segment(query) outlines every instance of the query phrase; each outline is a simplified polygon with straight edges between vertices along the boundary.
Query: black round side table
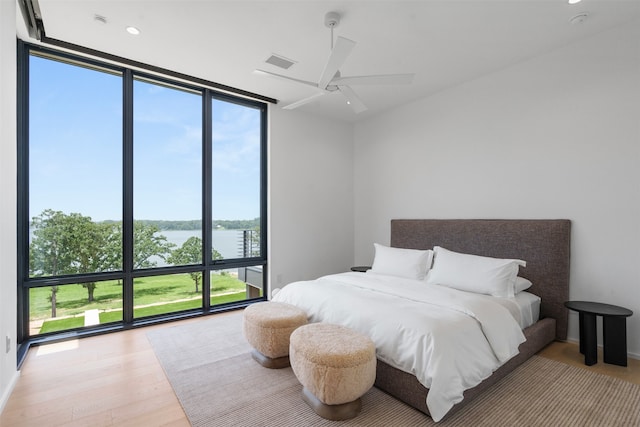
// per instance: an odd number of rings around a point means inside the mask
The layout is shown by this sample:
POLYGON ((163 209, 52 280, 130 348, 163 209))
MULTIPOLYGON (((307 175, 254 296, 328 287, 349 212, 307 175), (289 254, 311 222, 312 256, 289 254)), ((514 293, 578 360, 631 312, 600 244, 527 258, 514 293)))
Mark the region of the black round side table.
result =
POLYGON ((596 302, 580 301, 568 301, 563 304, 569 309, 579 313, 580 352, 585 355, 585 364, 589 366, 597 363, 597 337, 596 316, 603 316, 603 339, 604 363, 627 366, 626 318, 634 314, 631 310, 618 306, 596 302))

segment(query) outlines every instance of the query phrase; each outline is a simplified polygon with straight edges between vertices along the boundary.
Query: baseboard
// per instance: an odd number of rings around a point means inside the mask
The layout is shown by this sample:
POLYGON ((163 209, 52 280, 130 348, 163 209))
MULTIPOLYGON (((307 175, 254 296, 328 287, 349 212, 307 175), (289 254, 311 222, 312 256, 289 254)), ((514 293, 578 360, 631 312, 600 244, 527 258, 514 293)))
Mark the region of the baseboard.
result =
POLYGON ((20 375, 20 371, 16 370, 13 375, 8 385, 4 391, 1 397, 0 402, 0 414, 2 413, 8 400, 11 395, 20 375))
MULTIPOLYGON (((640 354, 632 353, 633 352, 628 352, 627 354, 628 358, 637 359, 635 360, 640 360, 640 354)), ((569 338, 565 341, 578 345, 579 345, 579 340, 573 339, 574 338, 569 338)), ((602 345, 597 345, 598 350, 600 351, 604 350, 603 349, 602 345)))

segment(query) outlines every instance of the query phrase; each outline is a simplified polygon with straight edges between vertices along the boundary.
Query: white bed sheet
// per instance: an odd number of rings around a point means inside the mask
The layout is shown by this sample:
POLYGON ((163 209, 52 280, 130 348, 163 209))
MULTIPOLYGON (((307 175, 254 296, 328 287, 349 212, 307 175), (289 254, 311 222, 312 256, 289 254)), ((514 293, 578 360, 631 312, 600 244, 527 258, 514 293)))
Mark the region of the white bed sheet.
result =
POLYGON ((507 309, 518 323, 522 329, 524 329, 534 324, 539 320, 540 304, 541 300, 538 296, 528 292, 523 291, 518 293, 512 298, 502 298, 487 296, 485 297, 493 300, 507 309))
POLYGON ((305 310, 311 322, 324 322, 340 324, 354 329, 368 336, 375 342, 378 359, 405 372, 413 374, 429 391, 426 404, 432 417, 437 422, 457 403, 463 400, 463 391, 477 385, 518 352, 518 347, 525 339, 520 326, 508 309, 489 298, 440 286, 428 285, 423 281, 372 274, 350 272, 327 276, 311 281, 290 283, 276 294, 273 300, 293 304, 305 310))

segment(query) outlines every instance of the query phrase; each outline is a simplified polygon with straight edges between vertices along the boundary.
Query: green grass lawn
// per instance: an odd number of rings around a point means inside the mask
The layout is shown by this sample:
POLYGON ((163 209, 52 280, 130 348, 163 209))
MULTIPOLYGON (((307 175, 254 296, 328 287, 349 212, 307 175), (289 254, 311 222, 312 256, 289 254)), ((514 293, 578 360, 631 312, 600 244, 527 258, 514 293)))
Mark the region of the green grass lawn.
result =
MULTIPOLYGON (((116 281, 105 281, 96 283, 93 302, 89 303, 87 289, 78 284, 58 286, 56 310, 56 318, 51 318, 51 288, 32 288, 30 294, 31 320, 45 320, 39 333, 61 331, 84 326, 84 311, 98 308, 101 324, 122 321, 122 285, 116 281)), ((201 283, 196 293, 194 282, 188 274, 178 274, 134 279, 134 317, 138 318, 198 308, 202 307, 201 298, 201 283)), ((211 305, 221 304, 246 299, 245 283, 228 274, 212 274, 211 305)))

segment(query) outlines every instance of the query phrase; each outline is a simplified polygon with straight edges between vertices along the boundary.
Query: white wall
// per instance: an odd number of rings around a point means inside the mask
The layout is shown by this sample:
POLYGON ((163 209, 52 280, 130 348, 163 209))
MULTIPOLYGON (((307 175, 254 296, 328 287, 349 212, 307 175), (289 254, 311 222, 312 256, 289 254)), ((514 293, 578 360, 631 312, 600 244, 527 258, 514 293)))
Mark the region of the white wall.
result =
POLYGON ((0 209, 0 413, 5 404, 18 376, 16 369, 16 286, 17 280, 16 271, 16 124, 16 1, 0 0, 0 153, 0 198, 3 202, 3 209, 0 209), (11 349, 6 352, 6 336, 11 340, 11 349))
MULTIPOLYGON (((640 190, 640 23, 636 22, 595 36, 357 124, 354 130, 355 264, 370 264, 373 254, 372 242, 388 243, 390 218, 567 218, 573 220, 570 299, 599 301, 628 307, 636 313, 628 321, 628 349, 632 354, 640 355, 640 190)), ((578 340, 577 314, 570 315, 570 339, 578 340)))
POLYGON ((269 272, 271 289, 281 287, 293 281, 311 279, 328 274, 346 271, 353 265, 353 178, 352 174, 353 154, 353 127, 349 124, 341 123, 295 111, 282 110, 278 105, 270 108, 269 166, 270 188, 269 272))

